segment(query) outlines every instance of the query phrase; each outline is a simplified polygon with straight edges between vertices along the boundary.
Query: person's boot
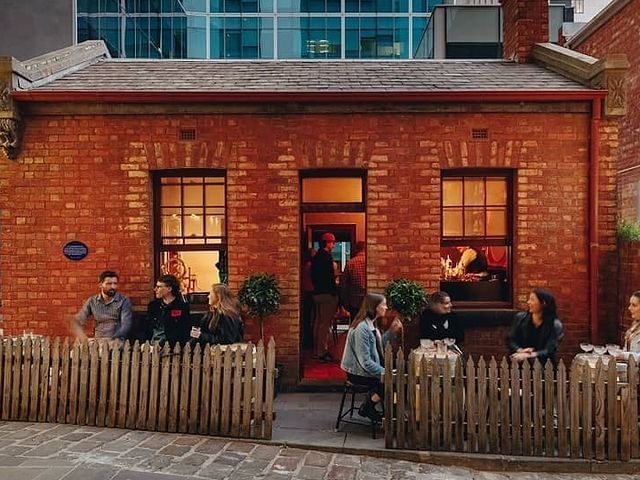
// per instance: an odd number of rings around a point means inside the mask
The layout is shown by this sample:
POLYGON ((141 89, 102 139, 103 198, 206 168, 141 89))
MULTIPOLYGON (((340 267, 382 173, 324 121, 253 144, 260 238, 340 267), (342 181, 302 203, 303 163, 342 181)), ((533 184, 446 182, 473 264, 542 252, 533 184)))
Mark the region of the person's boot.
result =
POLYGON ((369 397, 366 402, 361 405, 358 410, 358 414, 363 417, 368 418, 376 422, 380 422, 383 416, 375 409, 375 405, 369 397))

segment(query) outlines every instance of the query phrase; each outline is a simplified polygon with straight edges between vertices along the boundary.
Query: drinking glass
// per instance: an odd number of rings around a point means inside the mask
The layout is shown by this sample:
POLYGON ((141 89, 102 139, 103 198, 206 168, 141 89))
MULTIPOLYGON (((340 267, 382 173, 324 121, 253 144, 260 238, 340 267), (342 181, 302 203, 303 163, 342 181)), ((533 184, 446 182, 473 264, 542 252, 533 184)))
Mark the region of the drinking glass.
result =
POLYGON ((593 351, 594 347, 595 346, 589 343, 580 343, 580 349, 586 353, 593 351))
POLYGON ((607 350, 605 346, 594 346, 594 353, 597 355, 604 355, 606 351, 607 350))
POLYGON ((616 344, 607 344, 606 347, 609 354, 613 356, 618 356, 621 354, 622 350, 620 346, 616 344))
POLYGON ((434 346, 434 344, 432 340, 428 339, 420 339, 420 346, 425 349, 432 349, 434 346))

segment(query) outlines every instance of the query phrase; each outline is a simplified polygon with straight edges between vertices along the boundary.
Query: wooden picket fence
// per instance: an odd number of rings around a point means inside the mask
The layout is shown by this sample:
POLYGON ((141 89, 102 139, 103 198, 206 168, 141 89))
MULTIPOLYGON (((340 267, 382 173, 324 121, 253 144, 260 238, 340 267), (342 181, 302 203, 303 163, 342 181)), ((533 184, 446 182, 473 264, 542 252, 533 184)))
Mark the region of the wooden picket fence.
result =
MULTIPOLYGON (((606 368, 600 360, 595 368, 573 362, 569 372, 561 360, 556 369, 549 361, 543 368, 537 360, 532 367, 527 363, 510 363, 504 357, 499 365, 493 357, 487 365, 483 357, 476 363, 472 358, 456 361, 455 367, 449 363, 422 357, 418 364, 413 351, 406 362, 400 350, 396 357, 396 373, 389 368, 385 374, 385 444, 387 448, 448 451, 624 461, 640 458, 638 414, 638 366, 632 356, 628 361, 625 381, 619 381, 615 368, 606 368)), ((393 365, 392 350, 386 349, 386 365, 393 365)))
POLYGON ((148 430, 267 439, 272 436, 273 404, 275 381, 275 344, 272 337, 266 350, 260 341, 255 349, 250 343, 240 348, 188 346, 182 349, 177 345, 172 351, 168 344, 161 348, 156 345, 96 340, 80 342, 46 338, 1 338, 0 343, 0 419, 5 420, 51 422, 148 430))

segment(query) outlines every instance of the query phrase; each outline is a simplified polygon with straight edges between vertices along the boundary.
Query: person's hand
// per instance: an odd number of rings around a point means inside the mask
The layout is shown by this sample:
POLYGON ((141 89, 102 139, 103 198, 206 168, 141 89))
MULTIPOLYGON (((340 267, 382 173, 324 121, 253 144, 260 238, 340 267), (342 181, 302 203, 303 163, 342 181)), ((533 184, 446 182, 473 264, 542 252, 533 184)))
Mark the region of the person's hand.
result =
POLYGON ((511 359, 512 359, 518 362, 521 362, 527 359, 531 358, 535 356, 534 352, 524 351, 517 351, 517 352, 511 355, 511 359))
POLYGON ((534 351, 535 350, 531 347, 526 347, 528 348, 520 348, 516 350, 516 353, 533 353, 534 351))
POLYGON ((200 338, 201 334, 201 328, 195 326, 191 328, 190 334, 191 338, 198 339, 200 338))

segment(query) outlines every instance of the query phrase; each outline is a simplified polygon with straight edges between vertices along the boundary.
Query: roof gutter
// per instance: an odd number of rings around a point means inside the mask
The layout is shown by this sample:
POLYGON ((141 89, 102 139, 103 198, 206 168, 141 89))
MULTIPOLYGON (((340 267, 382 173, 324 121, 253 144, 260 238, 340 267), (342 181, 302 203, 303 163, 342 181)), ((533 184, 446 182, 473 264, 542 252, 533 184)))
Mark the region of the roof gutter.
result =
POLYGON ((41 90, 37 89, 12 92, 13 99, 20 102, 92 103, 273 103, 304 102, 308 103, 365 102, 379 103, 386 102, 548 102, 575 101, 593 101, 602 99, 607 95, 607 90, 564 90, 542 91, 538 90, 468 91, 439 91, 405 92, 390 91, 368 92, 349 91, 345 92, 204 92, 122 91, 81 91, 41 90))

